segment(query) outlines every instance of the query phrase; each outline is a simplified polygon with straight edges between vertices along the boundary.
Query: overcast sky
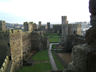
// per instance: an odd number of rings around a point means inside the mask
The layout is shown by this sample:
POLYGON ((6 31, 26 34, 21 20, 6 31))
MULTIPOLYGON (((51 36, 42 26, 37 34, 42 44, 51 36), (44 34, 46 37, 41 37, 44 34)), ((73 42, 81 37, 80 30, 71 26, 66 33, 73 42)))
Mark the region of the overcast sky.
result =
POLYGON ((61 23, 61 16, 68 16, 68 21, 71 22, 76 22, 85 21, 89 22, 90 18, 90 15, 88 7, 89 6, 88 2, 89 4, 89 0, 0 0, 0 20, 5 20, 6 22, 15 23, 23 23, 25 21, 32 21, 36 23, 38 23, 38 21, 42 21, 42 23, 50 22, 53 23, 61 23))

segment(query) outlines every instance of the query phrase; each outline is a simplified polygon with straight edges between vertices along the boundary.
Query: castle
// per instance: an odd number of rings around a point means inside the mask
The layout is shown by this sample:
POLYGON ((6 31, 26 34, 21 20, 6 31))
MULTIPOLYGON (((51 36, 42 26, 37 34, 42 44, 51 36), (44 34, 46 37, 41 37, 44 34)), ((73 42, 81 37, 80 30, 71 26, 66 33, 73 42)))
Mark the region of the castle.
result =
POLYGON ((6 32, 3 28, 3 27, 7 25, 4 23, 4 21, 2 21, 1 23, 0 21, 0 25, 4 25, 2 27, 2 30, 0 32, 0 42, 3 42, 1 43, 0 44, 0 64, 1 68, 0 72, 3 72, 7 70, 10 72, 14 72, 20 68, 23 64, 23 62, 26 62, 26 58, 29 56, 27 55, 33 51, 37 51, 42 50, 48 48, 48 44, 47 46, 48 43, 47 38, 43 37, 43 33, 42 32, 38 32, 34 31, 36 30, 36 24, 33 24, 31 21, 30 23, 24 22, 24 31, 20 30, 12 30, 14 29, 7 31, 6 29, 6 32))
MULTIPOLYGON (((27 61, 27 57, 28 57, 30 53, 35 54, 33 53, 42 50, 47 49, 49 45, 48 39, 45 37, 44 36, 44 32, 46 32, 42 28, 41 22, 39 22, 39 31, 37 31, 37 25, 35 23, 31 22, 24 22, 24 30, 12 30, 14 29, 8 30, 6 29, 6 25, 5 21, 0 21, 0 52, 0 72, 4 72, 8 71, 10 72, 14 72, 24 65, 27 61)), ((70 48, 71 48, 72 52, 72 62, 68 64, 68 67, 63 71, 66 72, 89 72, 93 71, 94 72, 96 71, 95 68, 96 65, 95 60, 96 60, 95 57, 96 56, 95 53, 94 44, 89 41, 91 39, 86 38, 86 41, 88 41, 88 43, 76 45, 74 47, 68 47, 72 44, 73 44, 72 37, 75 36, 81 35, 81 24, 69 24, 67 18, 67 16, 62 16, 62 24, 60 25, 54 25, 53 28, 53 32, 57 32, 57 33, 61 31, 62 34, 61 39, 64 46, 64 51, 66 52, 70 50, 70 48), (93 64, 94 66, 91 65, 93 64), (92 46, 93 44, 93 48, 92 46)), ((45 30, 49 33, 52 31, 50 27, 50 22, 48 22, 45 30)), ((94 20, 94 17, 96 16, 92 15, 92 24, 94 20)), ((93 39, 91 41, 95 42, 93 39)))

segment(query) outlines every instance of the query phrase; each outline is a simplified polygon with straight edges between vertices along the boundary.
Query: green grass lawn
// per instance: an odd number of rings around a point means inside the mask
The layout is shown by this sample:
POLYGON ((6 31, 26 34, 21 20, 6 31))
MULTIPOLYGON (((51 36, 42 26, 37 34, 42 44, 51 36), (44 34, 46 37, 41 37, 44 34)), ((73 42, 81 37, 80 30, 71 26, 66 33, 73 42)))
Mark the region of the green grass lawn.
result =
POLYGON ((60 40, 60 36, 58 34, 54 33, 49 33, 44 36, 47 36, 50 43, 55 42, 59 42, 60 40))
POLYGON ((36 60, 40 61, 49 60, 48 53, 48 51, 46 50, 42 51, 40 51, 32 57, 32 60, 35 60, 38 61, 36 60))
POLYGON ((33 56, 32 55, 32 60, 37 61, 48 61, 47 63, 42 62, 40 63, 33 64, 32 66, 24 66, 17 72, 50 72, 52 70, 50 62, 49 63, 48 50, 43 50, 45 51, 40 51, 33 56))
POLYGON ((57 57, 53 51, 52 54, 54 58, 56 65, 59 71, 60 70, 64 70, 64 66, 63 65, 57 57))
POLYGON ((50 63, 39 63, 41 64, 36 64, 33 66, 25 66, 19 71, 17 72, 47 72, 51 71, 51 67, 50 63))
POLYGON ((55 42, 56 43, 57 42, 58 44, 59 40, 59 36, 52 36, 48 37, 49 42, 51 43, 55 42))

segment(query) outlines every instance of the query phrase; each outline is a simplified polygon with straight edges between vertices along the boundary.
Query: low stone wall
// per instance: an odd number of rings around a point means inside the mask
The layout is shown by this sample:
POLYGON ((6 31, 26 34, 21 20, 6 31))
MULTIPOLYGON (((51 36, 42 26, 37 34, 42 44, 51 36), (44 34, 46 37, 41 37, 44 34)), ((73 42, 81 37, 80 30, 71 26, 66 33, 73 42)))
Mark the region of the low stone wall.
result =
POLYGON ((72 57, 73 63, 72 61, 73 66, 73 70, 77 72, 86 72, 87 68, 87 57, 88 51, 85 49, 88 49, 88 46, 84 45, 86 46, 82 45, 77 45, 76 47, 75 45, 72 51, 72 57))
POLYGON ((73 49, 72 49, 72 62, 68 65, 68 69, 66 71, 63 72, 67 72, 68 70, 71 70, 69 72, 96 72, 94 71, 95 69, 93 70, 93 67, 96 66, 96 63, 95 63, 94 58, 96 61, 95 56, 96 56, 96 54, 93 48, 93 50, 92 47, 86 44, 82 44, 82 45, 77 45, 73 47, 73 49), (93 71, 88 71, 88 68, 93 71), (93 63, 92 61, 94 61, 93 63), (89 64, 92 63, 92 64, 89 64), (91 65, 94 65, 94 66, 91 65), (93 55, 93 54, 95 54, 93 55), (94 63, 95 63, 95 64, 94 63), (91 69, 90 69, 91 68, 91 69))

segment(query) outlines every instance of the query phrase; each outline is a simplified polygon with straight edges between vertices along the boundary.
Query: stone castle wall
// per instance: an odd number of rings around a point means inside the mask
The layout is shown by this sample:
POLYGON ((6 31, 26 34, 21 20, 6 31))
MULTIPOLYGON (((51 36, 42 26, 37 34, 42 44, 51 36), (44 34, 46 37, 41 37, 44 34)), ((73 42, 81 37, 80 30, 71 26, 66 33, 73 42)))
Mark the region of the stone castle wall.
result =
POLYGON ((22 48, 22 32, 18 30, 13 30, 11 31, 10 32, 10 49, 11 53, 12 63, 11 72, 15 72, 13 71, 17 69, 21 66, 19 65, 22 65, 22 61, 23 57, 21 56, 23 56, 22 51, 23 53, 22 48))
POLYGON ((62 42, 63 46, 64 46, 64 50, 67 51, 72 51, 72 46, 73 48, 72 41, 74 40, 73 37, 75 35, 81 35, 81 24, 68 24, 67 17, 68 16, 62 16, 62 40, 61 38, 62 42))
POLYGON ((87 68, 87 62, 88 48, 90 48, 86 45, 76 45, 78 46, 74 46, 72 50, 72 59, 73 63, 72 64, 73 66, 72 70, 76 72, 86 72, 87 68))
POLYGON ((96 72, 96 51, 95 53, 96 50, 89 45, 85 44, 83 44, 79 45, 81 44, 74 46, 72 50, 72 61, 68 66, 68 68, 63 71, 65 72, 96 72))
POLYGON ((73 33, 74 31, 77 35, 81 35, 81 24, 73 24, 73 28, 72 26, 73 29, 73 33))
POLYGON ((23 32, 19 30, 14 30, 10 32, 10 45, 11 51, 12 63, 11 72, 14 72, 12 71, 17 70, 21 65, 22 67, 23 61, 24 60, 25 60, 27 56, 31 51, 31 47, 32 49, 31 44, 31 32, 23 32))
POLYGON ((75 35, 73 34, 81 35, 81 24, 68 24, 68 35, 75 35))
POLYGON ((31 41, 32 49, 35 50, 41 50, 49 48, 48 47, 48 41, 46 37, 45 39, 44 35, 43 37, 41 32, 40 32, 33 32, 32 34, 31 41))
POLYGON ((1 66, 6 56, 9 55, 9 51, 10 49, 8 45, 9 41, 9 33, 7 32, 0 31, 0 66, 1 66))
POLYGON ((34 32, 28 32, 30 31, 26 32, 23 32, 19 30, 12 30, 10 33, 10 47, 11 51, 12 63, 11 72, 14 72, 14 70, 17 70, 21 65, 22 67, 23 61, 26 61, 26 58, 29 56, 27 55, 33 51, 31 50, 39 50, 46 49, 47 45, 48 47, 47 43, 47 39, 43 37, 42 33, 36 32, 32 33, 34 32))
POLYGON ((26 59, 26 56, 32 51, 31 40, 31 33, 29 32, 22 32, 22 43, 23 55, 23 59, 26 59))
POLYGON ((73 41, 75 41, 75 40, 74 36, 77 35, 81 35, 81 24, 63 24, 63 25, 62 29, 63 27, 62 31, 63 29, 62 34, 62 42, 64 47, 64 51, 66 51, 71 52, 72 50, 73 45, 73 41))

